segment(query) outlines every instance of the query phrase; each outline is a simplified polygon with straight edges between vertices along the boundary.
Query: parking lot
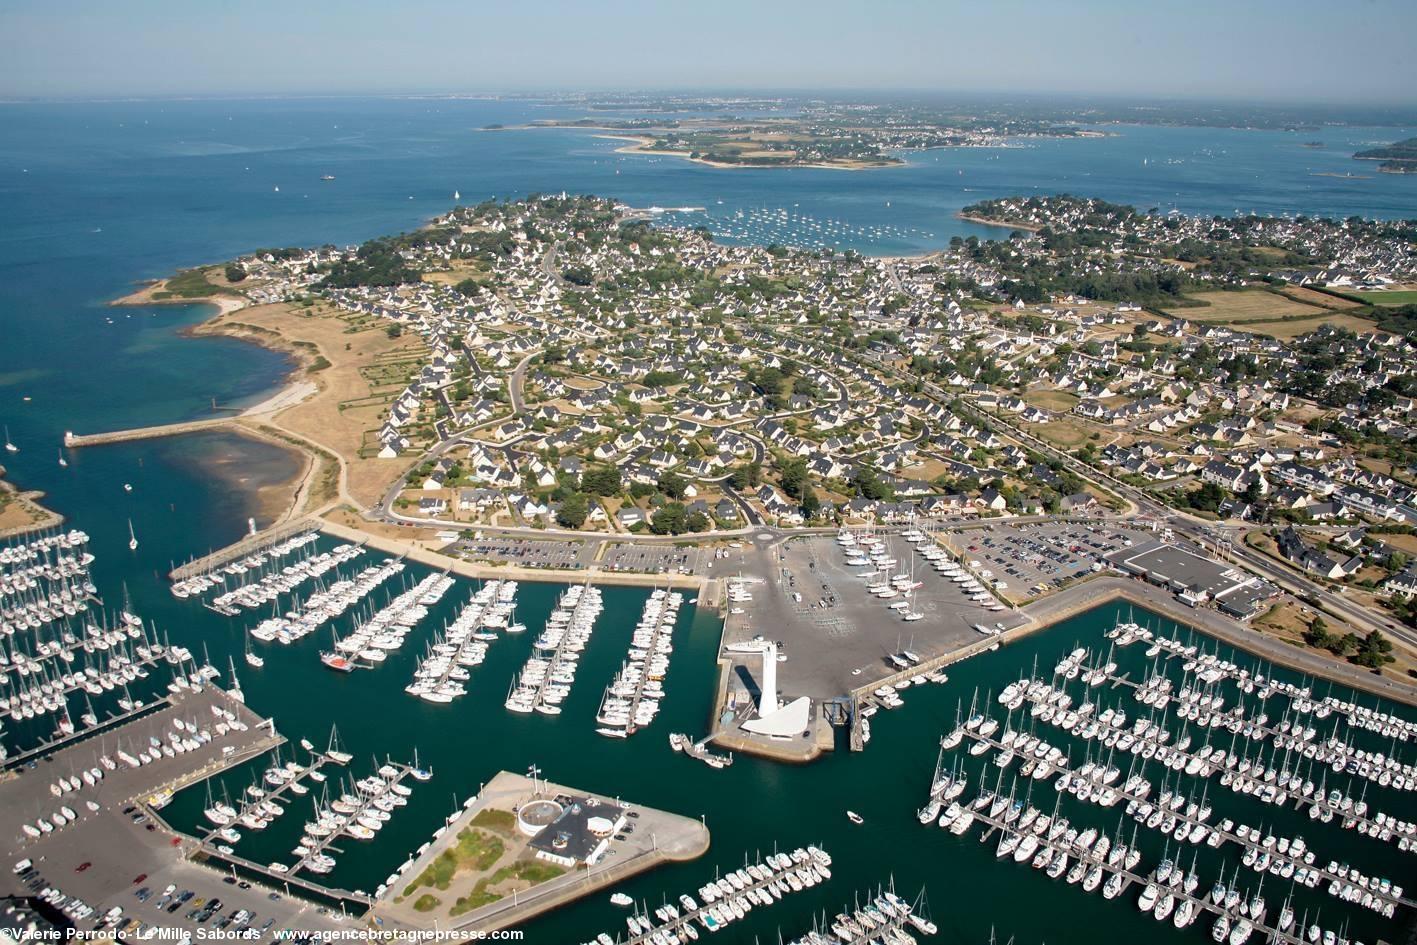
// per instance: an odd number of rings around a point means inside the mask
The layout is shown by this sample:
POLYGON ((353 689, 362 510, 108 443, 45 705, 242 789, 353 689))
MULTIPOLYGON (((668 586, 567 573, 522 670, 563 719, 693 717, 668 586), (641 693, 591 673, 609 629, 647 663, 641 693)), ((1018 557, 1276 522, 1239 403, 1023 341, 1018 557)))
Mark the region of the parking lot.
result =
POLYGON ((185 858, 192 841, 176 834, 141 805, 151 794, 205 777, 277 743, 255 714, 217 689, 174 695, 172 704, 111 729, 102 736, 79 740, 17 771, 0 785, 0 805, 16 820, 34 825, 64 804, 75 813, 68 823, 32 838, 19 831, 0 838, 10 869, 0 876, 0 892, 40 897, 83 929, 192 929, 199 926, 261 933, 269 941, 275 929, 328 927, 340 920, 305 901, 276 890, 225 877, 221 872, 185 858), (188 733, 207 733, 209 740, 192 737, 182 752, 160 753, 137 768, 124 763, 107 770, 101 761, 115 744, 144 745, 166 741, 180 723, 188 733), (52 788, 57 779, 80 772, 102 771, 104 776, 56 797, 52 788), (223 733, 214 730, 214 707, 226 712, 242 726, 223 733))
POLYGON ((468 560, 512 564, 520 567, 577 570, 586 568, 592 563, 598 543, 593 541, 489 537, 459 540, 454 546, 456 554, 468 560))
POLYGON ((998 524, 975 529, 961 529, 945 533, 947 545, 964 558, 972 571, 984 578, 1005 583, 1000 593, 1013 602, 1022 602, 1056 590, 1095 570, 1105 554, 1130 546, 1152 536, 1150 532, 1107 525, 1056 522, 1022 525, 998 524))
MULTIPOLYGON (((732 604, 725 633, 726 643, 742 642, 758 635, 780 642, 787 657, 777 673, 784 696, 808 695, 825 700, 864 687, 899 671, 889 658, 907 648, 926 661, 960 649, 982 639, 974 625, 1014 627, 1023 619, 1013 611, 993 611, 971 599, 959 584, 939 574, 915 551, 916 546, 898 537, 888 538, 888 549, 897 560, 891 571, 909 575, 920 585, 909 598, 911 609, 922 614, 921 620, 905 621, 903 611, 889 607, 905 598, 881 599, 867 591, 867 569, 847 566, 845 554, 832 538, 797 538, 748 555, 742 570, 754 599, 732 604)), ((762 661, 748 656, 741 661, 745 672, 756 678, 762 661)))
POLYGON ((642 544, 608 543, 600 561, 601 568, 608 571, 627 571, 652 574, 659 573, 695 574, 711 573, 711 564, 715 559, 715 553, 712 549, 686 548, 663 544, 642 544))

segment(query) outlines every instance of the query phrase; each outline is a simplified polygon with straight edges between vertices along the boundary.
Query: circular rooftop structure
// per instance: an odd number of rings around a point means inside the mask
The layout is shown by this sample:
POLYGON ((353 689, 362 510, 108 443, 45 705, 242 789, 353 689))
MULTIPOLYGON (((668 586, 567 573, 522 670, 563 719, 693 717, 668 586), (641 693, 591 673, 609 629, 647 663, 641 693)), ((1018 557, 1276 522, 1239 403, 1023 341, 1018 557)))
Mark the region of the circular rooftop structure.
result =
POLYGON ((598 838, 603 839, 607 838, 613 834, 614 828, 614 824, 609 818, 597 816, 588 819, 586 827, 589 833, 598 838))
POLYGON ((522 805, 518 812, 517 821, 519 830, 527 836, 535 836, 562 815, 563 806, 551 799, 537 799, 522 805))

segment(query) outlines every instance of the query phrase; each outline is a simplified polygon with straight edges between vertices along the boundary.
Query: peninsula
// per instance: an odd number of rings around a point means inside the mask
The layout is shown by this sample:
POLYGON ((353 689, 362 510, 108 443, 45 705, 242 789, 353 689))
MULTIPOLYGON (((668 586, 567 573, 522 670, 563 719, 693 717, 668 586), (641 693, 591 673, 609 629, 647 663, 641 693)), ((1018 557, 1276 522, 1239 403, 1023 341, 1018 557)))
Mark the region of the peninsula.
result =
POLYGON ((617 120, 594 118, 537 121, 517 128, 570 128, 599 131, 632 143, 621 151, 675 156, 715 167, 812 167, 856 170, 904 165, 902 153, 939 148, 1007 146, 1013 140, 1034 137, 1082 137, 1103 135, 1051 117, 1006 117, 985 111, 973 113, 932 107, 858 102, 782 102, 763 114, 750 117, 694 117, 681 115, 663 120, 644 118, 617 120))
POLYGON ((1417 173, 1417 138, 1409 138, 1390 145, 1357 152, 1353 157, 1358 160, 1372 160, 1381 162, 1378 168, 1380 172, 1404 174, 1417 173))

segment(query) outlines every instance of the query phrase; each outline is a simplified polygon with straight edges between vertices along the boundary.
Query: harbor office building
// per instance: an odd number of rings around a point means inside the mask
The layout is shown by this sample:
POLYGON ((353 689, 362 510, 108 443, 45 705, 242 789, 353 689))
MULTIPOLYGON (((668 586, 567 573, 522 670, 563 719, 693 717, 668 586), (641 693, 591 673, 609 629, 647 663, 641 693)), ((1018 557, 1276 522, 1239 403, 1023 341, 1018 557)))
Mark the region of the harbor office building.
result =
POLYGON ((581 864, 592 866, 598 862, 608 848, 610 840, 626 825, 627 811, 622 806, 588 797, 558 796, 553 803, 542 800, 541 804, 554 803, 561 808, 558 814, 548 823, 537 830, 530 843, 536 857, 567 868, 573 868, 581 864))

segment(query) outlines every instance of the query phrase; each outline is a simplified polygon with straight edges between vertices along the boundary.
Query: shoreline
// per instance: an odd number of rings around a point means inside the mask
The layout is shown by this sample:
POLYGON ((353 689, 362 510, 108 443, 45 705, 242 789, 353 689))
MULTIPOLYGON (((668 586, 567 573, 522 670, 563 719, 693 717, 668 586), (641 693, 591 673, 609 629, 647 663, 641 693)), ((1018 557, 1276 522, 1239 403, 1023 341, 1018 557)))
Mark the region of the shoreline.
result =
MULTIPOLYGON (((244 299, 207 300, 218 306, 218 314, 181 330, 188 337, 226 336, 289 355, 295 363, 284 385, 263 401, 230 418, 232 430, 287 449, 304 457, 301 472, 278 487, 283 491, 298 483, 279 514, 271 507, 273 527, 304 515, 314 516, 323 530, 349 540, 359 538, 391 551, 405 547, 415 559, 434 567, 446 567, 471 578, 503 577, 551 583, 575 583, 591 579, 601 583, 629 586, 653 586, 664 575, 643 575, 632 572, 580 571, 523 568, 513 565, 488 565, 465 561, 429 547, 416 532, 407 538, 387 536, 364 526, 364 510, 352 508, 357 523, 333 521, 330 516, 347 496, 341 495, 314 508, 302 508, 310 485, 323 464, 334 460, 343 476, 343 461, 327 447, 318 447, 281 426, 261 420, 307 399, 313 382, 298 383, 295 379, 321 357, 316 346, 291 340, 278 332, 239 322, 220 322, 222 318, 246 307, 244 299)), ((1084 607, 1064 597, 1067 591, 1019 609, 1030 617, 1030 622, 1012 633, 1019 636, 1043 630, 1067 618, 1053 614, 1040 624, 1028 607, 1049 611, 1048 601, 1062 601, 1070 617, 1119 597, 1155 611, 1180 624, 1220 639, 1252 655, 1298 672, 1319 676, 1351 687, 1417 706, 1417 690, 1398 681, 1357 671, 1350 664, 1333 662, 1298 650, 1291 644, 1239 625, 1231 631, 1201 629, 1195 612, 1187 614, 1128 588, 1112 590, 1106 597, 1084 607), (1277 649, 1266 650, 1249 641, 1269 639, 1277 649)), ((714 580, 693 575, 671 582, 707 598, 714 580)), ((1039 228, 959 214, 961 219, 987 225, 1035 231, 1039 228)), ((809 761, 822 753, 819 745, 808 759, 792 759, 809 761)), ((752 751, 747 745, 734 745, 735 750, 752 751)), ((889 257, 906 259, 925 258, 921 256, 889 257)), ((776 760, 786 760, 779 750, 776 760)))
POLYGON ((1010 222, 998 219, 970 215, 960 212, 955 215, 957 219, 985 226, 1014 230, 1021 230, 1032 233, 1040 232, 1044 227, 1034 224, 1010 222))
POLYGON ((66 520, 63 515, 42 505, 40 501, 46 494, 39 490, 23 490, 4 477, 6 468, 0 465, 0 540, 23 536, 35 532, 61 525, 66 520), (17 513, 31 517, 29 522, 6 522, 17 513))
MULTIPOLYGON (((599 139, 626 141, 633 143, 616 149, 614 153, 665 156, 677 158, 712 168, 735 170, 775 170, 801 168, 852 171, 877 170, 908 166, 908 162, 900 160, 876 163, 836 164, 812 162, 756 164, 716 161, 694 156, 689 152, 674 150, 656 149, 649 147, 656 139, 646 136, 607 133, 592 135, 599 139)), ((542 126, 547 127, 574 127, 570 126, 542 126)))
POLYGON ((318 363, 319 354, 280 335, 245 323, 228 323, 221 320, 253 305, 245 295, 220 295, 191 299, 155 299, 151 296, 167 284, 167 279, 149 281, 140 289, 106 303, 116 307, 140 305, 210 305, 217 310, 200 321, 178 328, 177 335, 182 338, 230 337, 288 357, 289 365, 278 383, 259 400, 226 417, 217 417, 209 429, 256 441, 282 450, 296 458, 297 471, 289 478, 251 488, 237 486, 236 490, 246 497, 252 517, 269 520, 267 528, 287 522, 299 514, 323 458, 315 450, 293 440, 271 421, 278 412, 301 403, 317 390, 316 383, 300 379, 318 363))

